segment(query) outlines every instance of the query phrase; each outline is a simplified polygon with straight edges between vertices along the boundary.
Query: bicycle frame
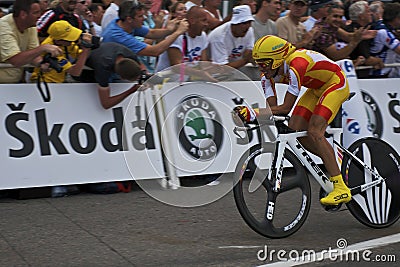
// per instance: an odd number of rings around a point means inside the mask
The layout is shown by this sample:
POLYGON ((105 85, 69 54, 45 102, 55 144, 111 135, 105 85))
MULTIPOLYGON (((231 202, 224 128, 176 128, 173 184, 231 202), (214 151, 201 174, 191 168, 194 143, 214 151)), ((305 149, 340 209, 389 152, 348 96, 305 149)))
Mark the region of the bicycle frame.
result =
MULTIPOLYGON (((268 179, 271 180, 272 173, 276 173, 276 179, 273 190, 276 192, 279 191, 282 179, 283 159, 284 150, 288 146, 304 165, 314 178, 318 182, 325 192, 330 193, 333 189, 333 184, 317 164, 311 157, 306 149, 299 142, 298 138, 307 136, 307 131, 300 131, 298 132, 279 134, 277 135, 276 144, 276 149, 274 159, 272 163, 271 170, 268 174, 268 179)), ((341 151, 343 151, 359 164, 373 176, 378 179, 373 181, 371 180, 362 185, 350 189, 352 194, 355 195, 381 183, 385 180, 377 171, 372 169, 364 162, 344 147, 337 141, 340 137, 342 130, 341 128, 327 128, 327 134, 333 137, 333 146, 339 168, 341 168, 341 151)))
POLYGON ((310 156, 306 150, 300 143, 297 138, 307 136, 307 131, 299 131, 301 132, 296 132, 284 134, 278 134, 276 141, 277 143, 275 155, 273 162, 272 169, 275 169, 276 172, 270 171, 268 175, 268 179, 271 180, 272 173, 276 173, 276 179, 275 184, 273 189, 275 192, 279 191, 282 179, 283 159, 284 150, 288 146, 303 164, 321 186, 326 192, 331 192, 333 189, 333 184, 326 175, 310 156))

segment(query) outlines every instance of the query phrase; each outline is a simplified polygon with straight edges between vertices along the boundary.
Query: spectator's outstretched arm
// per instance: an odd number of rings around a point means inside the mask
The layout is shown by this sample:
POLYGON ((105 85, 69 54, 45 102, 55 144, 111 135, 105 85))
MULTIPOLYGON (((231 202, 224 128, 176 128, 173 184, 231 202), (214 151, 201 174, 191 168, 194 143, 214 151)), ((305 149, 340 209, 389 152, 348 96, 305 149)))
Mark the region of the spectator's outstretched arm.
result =
POLYGON ((231 67, 237 69, 242 67, 248 63, 252 62, 252 51, 248 49, 243 52, 243 57, 240 59, 236 61, 230 62, 227 64, 225 64, 231 67))
MULTIPOLYGON (((77 60, 76 63, 71 66, 67 71, 69 73, 74 76, 80 76, 83 68, 90 53, 91 48, 83 46, 80 48, 82 49, 82 53, 80 54, 79 55, 77 60)), ((83 36, 83 40, 87 43, 91 44, 92 36, 92 35, 88 33, 84 33, 83 36)))
POLYGON ((138 90, 140 86, 139 84, 136 84, 132 86, 132 87, 125 91, 117 95, 111 96, 110 87, 102 87, 98 84, 98 93, 101 105, 102 105, 104 109, 108 109, 118 104, 122 101, 127 97, 138 90))
MULTIPOLYGON (((169 48, 170 45, 182 34, 187 31, 188 27, 188 22, 186 21, 181 21, 179 24, 178 29, 172 33, 169 37, 154 45, 147 45, 144 49, 140 50, 137 54, 143 56, 158 56, 169 48)), ((146 38, 148 38, 148 35, 146 35, 146 38)))
POLYGON ((82 52, 79 56, 78 59, 75 64, 74 64, 66 71, 69 73, 74 76, 80 76, 84 66, 85 66, 86 59, 87 59, 90 53, 90 48, 84 48, 83 47, 82 52))
POLYGON ((364 65, 369 66, 373 66, 375 70, 376 69, 380 69, 384 68, 384 64, 381 58, 376 57, 372 56, 370 56, 365 60, 364 65))
POLYGON ((170 35, 174 32, 176 32, 181 24, 182 23, 187 23, 187 21, 186 19, 182 20, 177 20, 176 19, 168 21, 166 28, 160 28, 150 29, 148 33, 146 34, 145 38, 152 39, 162 39, 169 35, 170 35))
POLYGON ((363 39, 363 31, 365 31, 361 28, 357 30, 350 36, 350 40, 349 42, 346 46, 341 49, 337 49, 335 44, 333 44, 325 49, 324 50, 325 55, 326 55, 331 59, 335 61, 347 58, 351 53, 357 46, 359 42, 363 39))
POLYGON ((347 58, 355 48, 357 45, 357 43, 349 43, 349 44, 341 49, 338 50, 336 46, 336 44, 332 44, 332 45, 324 49, 323 50, 324 54, 329 58, 334 61, 341 60, 347 58))
POLYGON ((41 61, 41 55, 46 54, 44 53, 49 53, 53 56, 51 57, 56 57, 62 53, 62 50, 57 46, 48 44, 44 44, 37 47, 33 49, 23 51, 8 59, 6 62, 16 67, 21 67, 27 64, 31 64, 38 65, 41 61))

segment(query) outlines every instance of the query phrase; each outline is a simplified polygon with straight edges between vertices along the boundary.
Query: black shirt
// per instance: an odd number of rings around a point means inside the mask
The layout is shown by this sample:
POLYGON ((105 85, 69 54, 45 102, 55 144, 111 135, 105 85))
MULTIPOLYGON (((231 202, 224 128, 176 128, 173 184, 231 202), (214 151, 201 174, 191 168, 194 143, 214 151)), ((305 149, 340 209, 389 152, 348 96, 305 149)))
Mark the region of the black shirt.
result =
MULTIPOLYGON (((370 54, 370 50, 371 40, 361 40, 349 56, 352 60, 356 59, 360 56, 362 56, 366 59, 367 59, 371 56, 370 54)), ((363 27, 356 22, 352 22, 351 24, 346 26, 344 29, 349 32, 354 32, 356 28, 357 29, 361 27, 363 27)), ((357 70, 357 77, 360 78, 367 78, 369 75, 368 76, 369 70, 367 69, 365 70, 357 70)))
POLYGON ((50 25, 56 21, 63 20, 68 21, 71 25, 84 31, 86 30, 86 28, 82 22, 82 21, 78 15, 76 14, 65 12, 63 8, 59 5, 57 7, 46 12, 38 19, 37 24, 37 28, 39 37, 45 37, 49 36, 48 32, 47 32, 50 25))
POLYGON ((96 49, 92 50, 86 62, 86 65, 94 70, 95 79, 98 84, 102 87, 108 87, 111 76, 115 73, 114 69, 116 58, 120 55, 126 58, 130 58, 136 61, 138 61, 136 54, 129 49, 123 45, 116 43, 111 42, 109 43, 101 43, 100 47, 96 49))

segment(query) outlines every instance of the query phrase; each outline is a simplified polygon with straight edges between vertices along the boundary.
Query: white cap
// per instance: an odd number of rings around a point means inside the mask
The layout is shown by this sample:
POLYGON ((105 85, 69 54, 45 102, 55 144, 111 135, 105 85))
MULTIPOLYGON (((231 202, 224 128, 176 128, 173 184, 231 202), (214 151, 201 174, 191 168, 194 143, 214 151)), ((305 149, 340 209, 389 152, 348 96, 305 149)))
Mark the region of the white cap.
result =
POLYGON ((238 24, 243 23, 249 21, 254 21, 250 8, 248 5, 240 5, 233 8, 231 23, 232 24, 238 24))

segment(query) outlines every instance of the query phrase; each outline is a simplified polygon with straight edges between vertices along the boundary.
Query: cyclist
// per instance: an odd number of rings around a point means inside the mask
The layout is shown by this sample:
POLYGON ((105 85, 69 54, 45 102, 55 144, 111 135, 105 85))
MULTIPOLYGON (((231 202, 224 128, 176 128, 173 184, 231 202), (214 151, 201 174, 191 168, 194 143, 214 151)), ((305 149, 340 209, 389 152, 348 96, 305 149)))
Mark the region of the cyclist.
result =
MULTIPOLYGON (((319 201, 325 205, 335 205, 348 202, 352 197, 349 189, 344 182, 337 164, 333 149, 324 136, 325 131, 328 125, 334 118, 343 103, 349 96, 348 82, 344 73, 338 65, 320 53, 311 50, 301 49, 297 50, 293 45, 285 40, 275 36, 268 35, 261 38, 255 43, 252 54, 254 59, 263 75, 261 81, 267 102, 273 114, 280 115, 285 115, 289 113, 296 101, 302 86, 308 88, 296 104, 289 122, 289 127, 295 130, 307 130, 309 136, 299 139, 303 146, 308 150, 321 158, 327 170, 334 185, 334 190, 319 201), (289 84, 283 103, 278 106, 275 87, 276 82, 289 84)), ((253 121, 261 110, 253 110, 246 107, 240 107, 235 110, 241 119, 249 122, 253 121)))

